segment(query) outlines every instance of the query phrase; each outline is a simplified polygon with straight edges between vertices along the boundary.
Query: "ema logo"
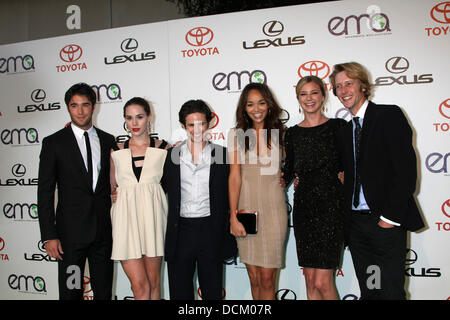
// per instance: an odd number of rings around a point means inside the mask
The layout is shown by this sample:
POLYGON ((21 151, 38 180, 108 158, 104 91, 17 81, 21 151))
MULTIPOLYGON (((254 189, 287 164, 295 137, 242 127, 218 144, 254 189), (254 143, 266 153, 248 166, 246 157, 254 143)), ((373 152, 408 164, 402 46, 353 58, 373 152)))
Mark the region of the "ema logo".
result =
POLYGON ((28 72, 32 72, 35 70, 34 61, 34 57, 29 54, 22 56, 14 56, 5 58, 1 57, 0 60, 0 74, 6 73, 7 74, 12 74, 28 72))
POLYGON ((425 165, 428 171, 432 173, 442 173, 447 176, 448 174, 448 159, 450 155, 450 153, 444 153, 444 154, 437 152, 433 152, 426 157, 425 161, 425 165))
POLYGON ((83 70, 87 69, 86 63, 82 62, 77 62, 82 56, 83 52, 82 48, 78 45, 74 44, 70 44, 65 46, 60 50, 59 55, 60 59, 67 64, 56 66, 58 72, 67 72, 72 71, 83 70))
POLYGON ((39 136, 38 132, 36 128, 15 128, 10 130, 6 129, 2 130, 0 134, 0 139, 1 143, 5 145, 17 146, 39 145, 39 136))
POLYGON ((449 25, 450 23, 450 1, 446 1, 435 5, 436 6, 432 7, 429 14, 430 14, 431 19, 440 24, 444 24, 444 26, 439 25, 439 26, 430 27, 426 27, 425 30, 428 37, 433 36, 445 36, 450 35, 449 25))
POLYGON ((214 37, 214 34, 212 30, 206 27, 195 27, 190 30, 186 33, 185 38, 186 43, 195 48, 192 49, 181 50, 183 57, 188 57, 212 55, 219 54, 219 51, 217 47, 203 47, 211 43, 214 37))
POLYGON ((122 100, 121 92, 121 88, 118 84, 114 83, 110 83, 112 84, 108 84, 92 85, 91 87, 96 93, 97 99, 97 103, 106 103, 121 102, 122 100))
POLYGON ((330 19, 328 23, 328 31, 334 36, 345 36, 345 38, 351 38, 362 37, 391 34, 390 21, 387 15, 381 12, 380 7, 373 5, 368 7, 365 13, 358 16, 352 15, 345 17, 336 16, 330 19), (365 21, 365 26, 361 23, 365 21))
POLYGON ((212 84, 215 89, 219 91, 223 91, 227 90, 229 92, 240 92, 242 88, 249 83, 260 83, 267 84, 267 76, 265 72, 261 70, 254 70, 250 72, 246 70, 240 71, 242 72, 234 71, 227 74, 222 72, 215 74, 212 79, 212 84))

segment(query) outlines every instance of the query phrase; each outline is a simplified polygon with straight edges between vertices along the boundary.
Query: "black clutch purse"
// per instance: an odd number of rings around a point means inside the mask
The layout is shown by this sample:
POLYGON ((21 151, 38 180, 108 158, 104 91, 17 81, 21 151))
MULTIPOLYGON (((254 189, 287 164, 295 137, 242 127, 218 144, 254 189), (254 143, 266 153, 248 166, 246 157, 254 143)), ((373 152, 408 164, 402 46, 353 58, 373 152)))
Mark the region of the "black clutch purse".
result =
POLYGON ((236 214, 238 221, 243 224, 247 234, 256 234, 257 232, 257 222, 258 212, 256 211, 239 210, 236 214))

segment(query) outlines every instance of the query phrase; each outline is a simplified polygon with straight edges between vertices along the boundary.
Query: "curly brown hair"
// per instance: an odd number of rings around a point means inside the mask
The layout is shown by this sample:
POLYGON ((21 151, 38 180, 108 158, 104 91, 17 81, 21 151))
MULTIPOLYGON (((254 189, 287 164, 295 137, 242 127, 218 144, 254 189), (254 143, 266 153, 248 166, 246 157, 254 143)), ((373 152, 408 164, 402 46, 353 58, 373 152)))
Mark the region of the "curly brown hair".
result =
MULTIPOLYGON (((245 132, 249 129, 253 129, 253 122, 246 112, 246 106, 249 92, 252 90, 256 90, 261 94, 268 106, 268 110, 267 115, 264 120, 264 127, 267 131, 266 139, 267 147, 271 150, 271 130, 275 129, 279 130, 279 145, 282 147, 285 128, 280 119, 280 117, 282 110, 272 93, 270 89, 266 84, 260 83, 249 83, 244 88, 241 93, 237 106, 236 115, 236 129, 241 129, 245 132)), ((249 150, 249 142, 246 138, 245 145, 245 150, 249 150)))

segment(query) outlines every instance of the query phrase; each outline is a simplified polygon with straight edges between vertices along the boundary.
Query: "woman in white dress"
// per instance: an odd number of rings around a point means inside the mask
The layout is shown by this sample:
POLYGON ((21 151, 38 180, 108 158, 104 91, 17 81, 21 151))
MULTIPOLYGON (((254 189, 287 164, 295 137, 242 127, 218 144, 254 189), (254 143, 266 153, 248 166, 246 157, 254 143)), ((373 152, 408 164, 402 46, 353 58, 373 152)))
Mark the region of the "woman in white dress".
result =
POLYGON ((160 281, 161 263, 164 250, 164 241, 167 218, 167 199, 160 184, 164 163, 169 146, 166 141, 152 138, 148 134, 151 118, 150 106, 147 101, 139 97, 134 97, 124 105, 124 116, 127 130, 132 137, 123 144, 118 144, 119 150, 111 152, 111 182, 113 190, 117 187, 116 199, 111 209, 111 214, 113 233, 113 246, 111 259, 121 261, 123 269, 130 281, 135 299, 160 299, 160 281))

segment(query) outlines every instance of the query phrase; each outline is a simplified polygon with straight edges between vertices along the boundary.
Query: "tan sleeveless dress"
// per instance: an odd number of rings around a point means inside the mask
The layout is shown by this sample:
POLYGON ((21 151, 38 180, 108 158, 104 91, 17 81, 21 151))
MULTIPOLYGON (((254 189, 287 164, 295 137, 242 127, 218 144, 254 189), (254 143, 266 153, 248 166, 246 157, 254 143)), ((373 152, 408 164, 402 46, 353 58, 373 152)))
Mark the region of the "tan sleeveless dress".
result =
POLYGON ((254 235, 248 235, 244 238, 236 237, 239 251, 240 261, 246 264, 268 268, 282 268, 285 264, 285 247, 288 225, 288 215, 286 201, 286 194, 279 184, 278 180, 280 176, 281 152, 279 148, 273 147, 267 156, 257 156, 253 150, 241 153, 245 156, 241 160, 241 187, 239 199, 238 210, 254 210, 258 211, 258 232, 254 235))

